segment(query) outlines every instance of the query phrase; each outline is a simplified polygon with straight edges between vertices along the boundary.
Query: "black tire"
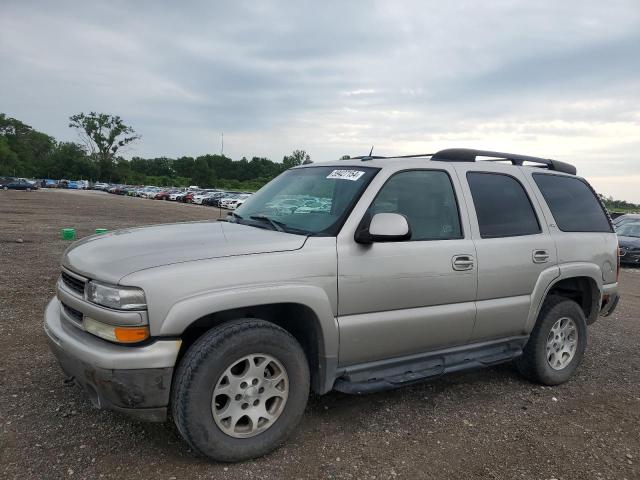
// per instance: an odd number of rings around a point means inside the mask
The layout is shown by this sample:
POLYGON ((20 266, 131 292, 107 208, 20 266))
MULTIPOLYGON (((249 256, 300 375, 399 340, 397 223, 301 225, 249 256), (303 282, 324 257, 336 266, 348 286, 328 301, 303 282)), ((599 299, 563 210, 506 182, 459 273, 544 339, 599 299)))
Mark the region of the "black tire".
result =
POLYGON ((230 322, 209 330, 191 346, 181 361, 174 377, 172 395, 172 413, 175 424, 183 437, 196 452, 211 459, 226 462, 241 461, 265 455, 280 446, 292 433, 303 416, 309 394, 309 370, 305 353, 295 338, 283 329, 269 322, 253 319, 243 319, 230 322), (257 353, 271 355, 283 365, 288 376, 289 394, 281 414, 269 428, 249 438, 234 438, 219 428, 214 419, 211 406, 214 388, 225 370, 242 357, 257 353))
POLYGON ((537 322, 524 349, 523 354, 516 362, 519 371, 526 378, 532 381, 546 385, 556 385, 566 382, 574 373, 582 361, 587 344, 587 327, 584 313, 577 303, 564 297, 556 296, 549 296, 545 301, 539 314, 537 322), (561 369, 553 369, 547 359, 547 340, 555 323, 564 316, 575 321, 578 338, 574 355, 570 362, 561 369))

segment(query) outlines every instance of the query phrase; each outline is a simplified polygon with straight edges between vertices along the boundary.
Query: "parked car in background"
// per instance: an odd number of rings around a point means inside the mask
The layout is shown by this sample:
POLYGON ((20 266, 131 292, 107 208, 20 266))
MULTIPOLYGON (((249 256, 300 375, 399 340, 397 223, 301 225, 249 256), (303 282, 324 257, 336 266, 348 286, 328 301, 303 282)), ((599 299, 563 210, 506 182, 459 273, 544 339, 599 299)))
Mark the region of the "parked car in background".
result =
POLYGON ((2 188, 6 185, 10 183, 14 182, 17 180, 13 177, 0 177, 0 188, 2 188))
POLYGON ((177 192, 178 190, 171 188, 164 188, 166 189, 162 189, 158 192, 156 194, 154 198, 157 200, 169 200, 171 194, 177 192))
POLYGON ((37 185, 24 179, 19 179, 4 184, 2 187, 5 190, 19 190, 30 191, 39 189, 37 185))
POLYGON ((617 232, 620 251, 620 260, 622 264, 631 265, 640 265, 640 221, 635 222, 627 222, 617 228, 617 232))
POLYGON ((179 201, 185 203, 192 203, 194 195, 197 194, 197 191, 189 191, 179 197, 179 201))
POLYGON ((241 192, 230 191, 232 192, 222 192, 222 194, 216 197, 212 203, 212 206, 220 208, 226 208, 223 206, 229 203, 229 202, 237 199, 241 192))
POLYGON ((218 200, 223 197, 227 194, 227 192, 221 191, 212 194, 204 199, 202 204, 204 205, 211 206, 218 206, 218 200))
POLYGON ((627 223, 634 222, 640 222, 640 214, 625 214, 616 218, 612 221, 613 225, 616 230, 623 225, 627 223))
POLYGON ((202 204, 204 199, 211 196, 216 193, 218 193, 218 191, 213 189, 206 189, 208 190, 203 190, 198 192, 197 194, 193 195, 192 202, 192 203, 197 204, 202 204))
POLYGON ((250 197, 250 194, 235 194, 231 197, 225 197, 220 200, 220 207, 232 210, 236 209, 239 205, 237 204, 241 201, 240 205, 243 204, 246 199, 250 197))
POLYGON ((156 195, 161 189, 158 187, 153 186, 149 186, 142 189, 138 196, 142 198, 150 199, 154 199, 156 195))
POLYGON ((93 189, 95 190, 99 190, 104 191, 108 190, 109 186, 109 184, 100 182, 93 184, 93 189))
POLYGON ((113 185, 115 186, 111 186, 108 190, 109 193, 120 195, 125 195, 127 192, 127 187, 123 185, 113 185))
POLYGON ((178 197, 179 197, 187 192, 186 191, 182 189, 178 189, 170 193, 170 194, 168 199, 171 201, 177 201, 178 197))

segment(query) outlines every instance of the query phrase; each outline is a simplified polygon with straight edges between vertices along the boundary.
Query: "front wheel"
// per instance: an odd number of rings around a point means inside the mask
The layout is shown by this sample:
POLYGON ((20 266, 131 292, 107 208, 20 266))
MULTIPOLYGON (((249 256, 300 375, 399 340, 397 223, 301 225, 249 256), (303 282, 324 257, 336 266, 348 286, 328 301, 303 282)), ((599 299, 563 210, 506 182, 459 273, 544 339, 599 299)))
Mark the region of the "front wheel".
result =
POLYGON ((516 363, 519 370, 527 379, 546 385, 556 385, 566 382, 575 372, 583 358, 587 343, 587 326, 583 311, 576 302, 559 296, 551 296, 545 300, 539 315, 538 320, 524 349, 523 354, 516 363))
POLYGON ((261 456, 275 449, 287 439, 302 418, 309 394, 309 369, 304 351, 294 337, 278 326, 261 320, 245 319, 231 322, 210 330, 192 345, 181 361, 175 376, 172 397, 172 411, 174 420, 181 434, 194 450, 214 460, 223 461, 239 461, 261 456))

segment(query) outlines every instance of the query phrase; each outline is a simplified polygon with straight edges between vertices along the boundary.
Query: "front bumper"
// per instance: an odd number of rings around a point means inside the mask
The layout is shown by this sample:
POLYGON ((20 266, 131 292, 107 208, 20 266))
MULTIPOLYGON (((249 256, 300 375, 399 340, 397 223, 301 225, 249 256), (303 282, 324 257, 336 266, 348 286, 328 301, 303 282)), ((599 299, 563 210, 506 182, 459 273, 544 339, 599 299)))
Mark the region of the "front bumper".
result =
POLYGON ((180 340, 159 340, 143 346, 124 346, 112 344, 85 332, 61 318, 61 305, 56 297, 47 305, 44 316, 44 328, 49 345, 61 366, 63 371, 85 390, 96 407, 122 412, 142 420, 153 421, 165 421, 167 413, 173 370, 181 344, 180 340))

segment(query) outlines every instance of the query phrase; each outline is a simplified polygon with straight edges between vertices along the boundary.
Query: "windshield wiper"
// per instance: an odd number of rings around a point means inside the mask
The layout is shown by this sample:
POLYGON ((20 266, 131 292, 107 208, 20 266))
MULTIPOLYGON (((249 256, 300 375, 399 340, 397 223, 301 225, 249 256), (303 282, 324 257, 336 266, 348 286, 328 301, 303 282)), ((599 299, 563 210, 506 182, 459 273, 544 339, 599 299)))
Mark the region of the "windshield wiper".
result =
MULTIPOLYGON (((230 216, 235 219, 235 221, 239 223, 238 221, 242 220, 243 218, 243 217, 239 215, 234 212, 229 212, 227 216, 229 217, 230 216)), ((227 221, 229 220, 224 220, 227 221)))
POLYGON ((264 221, 269 223, 273 228, 275 230, 279 232, 283 232, 286 230, 282 227, 286 225, 282 223, 274 220, 273 219, 263 215, 253 215, 249 217, 249 218, 253 220, 264 221))

